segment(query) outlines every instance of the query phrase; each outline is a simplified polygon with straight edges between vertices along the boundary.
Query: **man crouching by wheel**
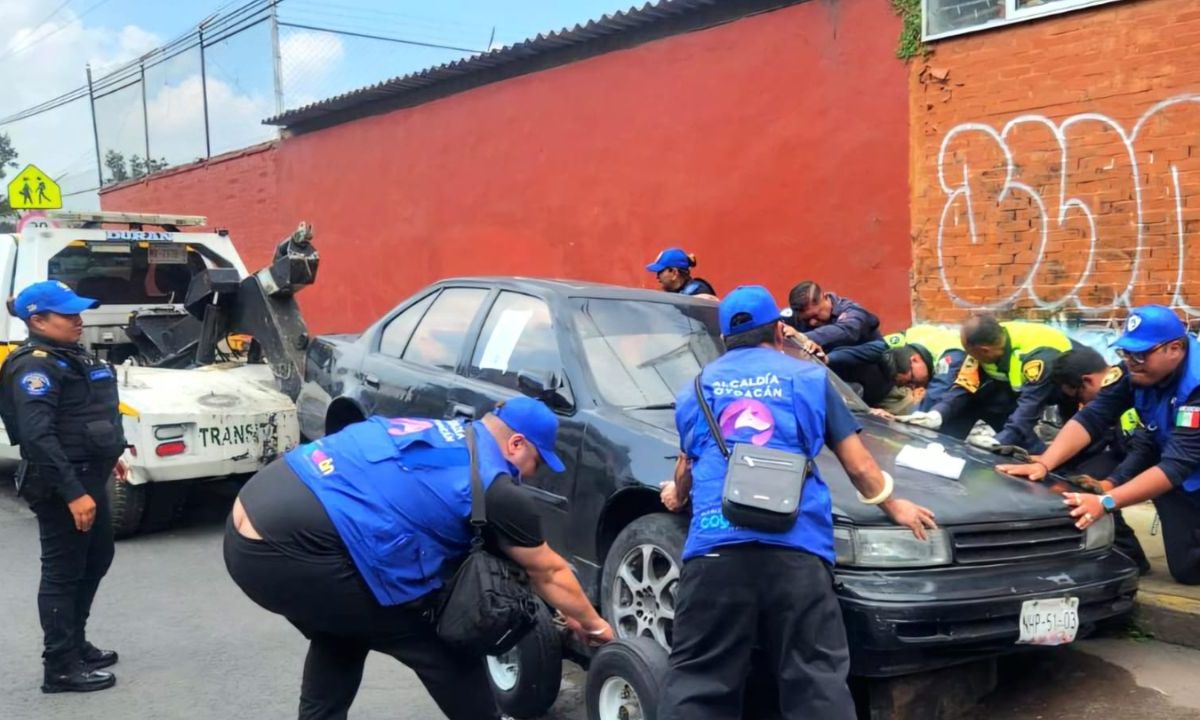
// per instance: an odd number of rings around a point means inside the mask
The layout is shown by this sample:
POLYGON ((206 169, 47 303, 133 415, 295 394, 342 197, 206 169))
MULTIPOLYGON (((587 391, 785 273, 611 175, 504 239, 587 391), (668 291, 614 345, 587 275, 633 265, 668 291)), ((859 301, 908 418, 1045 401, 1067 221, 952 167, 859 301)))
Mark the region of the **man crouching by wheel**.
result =
POLYGON ((304 667, 299 712, 301 720, 345 718, 359 688, 368 651, 388 653, 412 669, 450 720, 487 720, 499 717, 487 678, 483 656, 449 644, 435 622, 443 581, 472 548, 473 484, 486 489, 479 512, 485 510, 484 548, 507 556, 528 573, 531 589, 566 616, 568 625, 589 644, 611 641, 612 629, 594 610, 565 560, 546 545, 533 501, 517 487, 517 478, 533 474, 541 463, 558 473, 565 468, 554 451, 558 420, 546 406, 535 400, 518 396, 476 422, 374 417, 294 450, 256 474, 241 491, 228 523, 224 548, 226 566, 235 581, 251 599, 269 611, 283 615, 311 641, 304 667))
POLYGON ((860 428, 834 389, 823 366, 784 355, 780 311, 768 291, 760 286, 742 286, 720 303, 719 318, 728 353, 711 363, 677 401, 676 419, 682 450, 673 482, 665 483, 661 498, 669 510, 680 510, 690 499, 692 510, 677 597, 672 650, 658 715, 660 720, 741 720, 744 679, 754 646, 762 647, 778 683, 780 708, 785 719, 853 720, 856 712, 847 683, 850 655, 831 570, 835 557, 830 495, 812 461, 825 445, 833 450, 866 503, 878 505, 895 523, 909 527, 918 539, 936 525, 931 511, 892 496, 893 480, 881 471, 856 434, 860 428))

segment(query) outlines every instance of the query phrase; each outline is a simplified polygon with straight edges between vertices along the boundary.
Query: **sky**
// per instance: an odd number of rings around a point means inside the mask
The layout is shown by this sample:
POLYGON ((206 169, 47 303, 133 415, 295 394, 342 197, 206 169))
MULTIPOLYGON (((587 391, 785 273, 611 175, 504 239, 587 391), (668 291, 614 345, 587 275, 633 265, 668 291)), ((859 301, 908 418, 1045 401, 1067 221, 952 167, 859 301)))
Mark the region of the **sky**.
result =
MULTIPOLYGON (((282 99, 276 96, 270 29, 266 22, 205 49, 209 115, 209 142, 213 155, 274 138, 276 129, 260 124, 263 118, 353 89, 502 46, 630 7, 632 0, 442 0, 433 3, 410 0, 281 0, 278 9, 282 99), (355 36, 349 32, 459 48, 444 49, 355 36)), ((0 117, 5 117, 85 85, 88 64, 97 78, 190 31, 215 13, 229 13, 248 0, 0 0, 0 117)), ((190 162, 206 154, 202 87, 198 49, 147 69, 144 109, 140 82, 96 100, 96 119, 102 151, 115 150, 127 157, 146 154, 145 125, 149 124, 149 154, 173 165, 190 162)), ((87 98, 39 116, 0 126, 0 133, 8 133, 19 155, 18 164, 33 163, 60 181, 68 209, 98 209, 96 154, 87 98)))

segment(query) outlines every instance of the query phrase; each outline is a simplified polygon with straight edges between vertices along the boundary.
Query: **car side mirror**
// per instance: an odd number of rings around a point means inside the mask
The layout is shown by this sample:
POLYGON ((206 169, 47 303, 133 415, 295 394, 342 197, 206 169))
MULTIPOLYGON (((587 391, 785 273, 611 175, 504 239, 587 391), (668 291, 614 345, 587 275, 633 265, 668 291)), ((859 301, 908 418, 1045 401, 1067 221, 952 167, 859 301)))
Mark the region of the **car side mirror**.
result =
POLYGON ((518 390, 523 394, 543 402, 553 409, 568 409, 572 408, 572 402, 563 391, 565 385, 561 378, 551 373, 547 373, 527 371, 519 371, 517 375, 518 390))

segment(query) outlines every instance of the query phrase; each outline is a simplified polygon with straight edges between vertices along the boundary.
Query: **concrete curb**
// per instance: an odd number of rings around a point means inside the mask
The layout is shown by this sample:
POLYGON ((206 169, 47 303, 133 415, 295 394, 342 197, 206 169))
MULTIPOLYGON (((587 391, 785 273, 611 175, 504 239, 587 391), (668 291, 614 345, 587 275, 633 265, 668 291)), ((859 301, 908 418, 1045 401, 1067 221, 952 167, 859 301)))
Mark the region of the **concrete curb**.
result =
MULTIPOLYGON (((1200 650, 1200 600, 1147 587, 1143 585, 1138 594, 1135 616, 1136 621, 1141 628, 1154 636, 1157 640, 1200 650)), ((1155 582, 1154 586, 1165 584, 1155 582)))

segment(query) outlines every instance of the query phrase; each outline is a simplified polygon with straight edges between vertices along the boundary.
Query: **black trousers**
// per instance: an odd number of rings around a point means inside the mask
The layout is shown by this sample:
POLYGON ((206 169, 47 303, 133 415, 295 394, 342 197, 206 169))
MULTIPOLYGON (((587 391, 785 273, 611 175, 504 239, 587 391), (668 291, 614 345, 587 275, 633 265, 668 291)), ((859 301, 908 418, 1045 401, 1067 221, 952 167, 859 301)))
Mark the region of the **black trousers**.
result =
POLYGON ((39 616, 44 635, 44 664, 51 671, 66 669, 79 659, 79 653, 86 640, 86 626, 99 585, 111 565, 114 554, 114 540, 106 483, 115 462, 103 461, 76 466, 77 476, 97 505, 95 521, 88 533, 78 531, 66 502, 56 495, 27 498, 38 522, 41 548, 41 577, 38 593, 39 616))
POLYGON ((750 668, 752 650, 759 646, 778 685, 780 707, 784 720, 854 720, 855 708, 847 682, 850 661, 846 635, 830 568, 818 558, 805 552, 751 543, 720 548, 713 555, 693 558, 684 563, 678 588, 670 666, 659 709, 659 720, 742 720, 745 681, 750 668))
POLYGON ((499 716, 487 677, 483 657, 458 654, 438 638, 428 614, 428 602, 388 607, 379 605, 345 551, 328 555, 283 553, 267 542, 249 539, 239 534, 229 519, 224 542, 224 558, 231 577, 250 598, 264 608, 287 618, 310 642, 304 667, 299 710, 299 720, 344 720, 360 686, 367 653, 373 650, 389 654, 413 670, 449 720, 496 720, 499 716))
POLYGON ((1178 488, 1153 500, 1160 521, 1169 572, 1177 582, 1189 585, 1200 585, 1200 493, 1187 493, 1178 488))
POLYGON ((959 439, 965 439, 978 421, 982 420, 998 432, 1002 430, 1009 417, 1015 410, 1017 406, 1018 393, 1006 384, 994 381, 982 383, 980 388, 965 401, 965 406, 951 417, 946 418, 940 432, 959 439))

